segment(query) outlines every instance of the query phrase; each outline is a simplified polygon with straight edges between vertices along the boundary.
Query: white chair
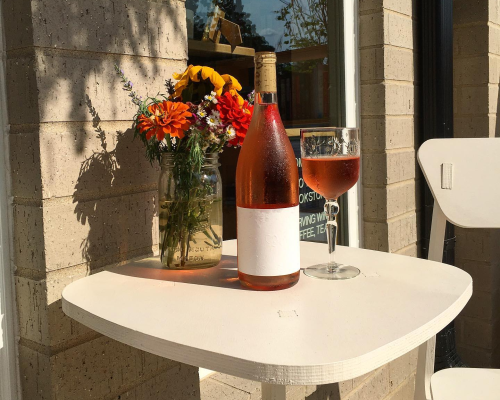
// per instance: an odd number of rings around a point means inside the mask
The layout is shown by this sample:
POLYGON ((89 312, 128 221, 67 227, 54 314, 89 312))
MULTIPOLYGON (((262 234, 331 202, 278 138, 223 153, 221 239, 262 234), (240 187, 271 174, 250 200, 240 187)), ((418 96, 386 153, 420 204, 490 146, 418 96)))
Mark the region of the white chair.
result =
MULTIPOLYGON (((446 220, 462 228, 500 228, 500 138, 483 138, 479 139, 435 139, 426 141, 418 150, 418 160, 434 198, 434 203, 428 259, 441 262, 443 250, 446 220)), ((433 400, 500 400, 500 370, 467 368, 454 368, 440 371, 430 377, 430 392, 433 400)), ((427 363, 426 382, 432 373, 427 363)), ((428 354, 434 354, 433 349, 428 349, 428 354)), ((428 389, 425 396, 429 399, 428 389)))

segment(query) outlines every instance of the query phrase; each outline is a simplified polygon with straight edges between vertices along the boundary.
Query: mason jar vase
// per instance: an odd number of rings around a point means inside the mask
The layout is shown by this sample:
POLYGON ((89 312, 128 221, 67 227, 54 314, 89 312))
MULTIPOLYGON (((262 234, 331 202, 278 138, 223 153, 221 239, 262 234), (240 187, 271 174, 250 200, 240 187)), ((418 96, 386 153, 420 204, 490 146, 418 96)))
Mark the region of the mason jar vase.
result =
POLYGON ((159 248, 161 260, 164 267, 171 269, 199 269, 212 267, 218 264, 221 258, 222 252, 222 187, 218 159, 218 152, 205 155, 204 163, 199 173, 187 167, 180 155, 164 153, 161 159, 161 170, 159 182, 159 248))

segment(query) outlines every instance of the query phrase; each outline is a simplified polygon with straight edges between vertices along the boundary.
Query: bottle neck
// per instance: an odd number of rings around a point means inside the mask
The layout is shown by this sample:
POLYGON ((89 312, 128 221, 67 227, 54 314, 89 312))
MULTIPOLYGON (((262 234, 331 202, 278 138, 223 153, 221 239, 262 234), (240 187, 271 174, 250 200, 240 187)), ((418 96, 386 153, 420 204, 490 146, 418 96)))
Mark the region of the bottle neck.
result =
POLYGON ((256 104, 277 104, 277 93, 275 92, 257 92, 255 100, 256 104))

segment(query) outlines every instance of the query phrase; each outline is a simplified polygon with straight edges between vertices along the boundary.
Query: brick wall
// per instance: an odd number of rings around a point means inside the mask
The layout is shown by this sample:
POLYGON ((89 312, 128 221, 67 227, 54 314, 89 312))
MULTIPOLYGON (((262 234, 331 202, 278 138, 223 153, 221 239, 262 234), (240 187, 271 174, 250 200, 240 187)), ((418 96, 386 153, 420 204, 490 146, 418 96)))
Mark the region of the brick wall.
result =
POLYGON ((61 291, 68 283, 120 261, 153 253, 157 246, 157 228, 155 204, 157 172, 145 159, 141 143, 132 141, 130 117, 135 111, 114 73, 113 65, 118 62, 142 95, 161 91, 164 78, 186 66, 185 2, 177 0, 152 1, 136 0, 62 2, 54 0, 3 0, 7 46, 7 73, 14 228, 14 263, 19 323, 19 357, 22 391, 24 399, 172 399, 199 398, 198 369, 139 351, 104 337, 65 316, 61 308, 61 291))
MULTIPOLYGON (((456 137, 500 137, 498 118, 500 71, 500 0, 454 0, 454 131, 456 137)), ((461 357, 473 367, 500 367, 500 267, 500 234, 498 230, 468 230, 456 228, 456 265, 465 270, 474 278, 474 292, 470 301, 456 321, 457 337, 457 344, 461 357)))

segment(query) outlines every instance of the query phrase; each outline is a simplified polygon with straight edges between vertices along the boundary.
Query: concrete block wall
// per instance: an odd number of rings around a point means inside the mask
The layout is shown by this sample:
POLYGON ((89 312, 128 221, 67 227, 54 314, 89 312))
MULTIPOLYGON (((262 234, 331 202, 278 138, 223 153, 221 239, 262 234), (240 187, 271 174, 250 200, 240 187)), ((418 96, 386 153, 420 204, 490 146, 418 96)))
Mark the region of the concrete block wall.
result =
MULTIPOLYGON (((454 0, 454 131, 456 137, 500 137, 499 117, 500 51, 500 0, 454 0)), ((456 321, 457 345, 460 355, 472 367, 500 367, 500 247, 500 232, 496 230, 469 230, 456 228, 456 265, 472 275, 474 282, 474 292, 470 301, 456 321)))
POLYGON ((360 0, 360 57, 361 99, 362 167, 364 239, 364 247, 372 249, 414 256, 419 254, 419 184, 420 175, 416 173, 415 144, 415 136, 417 131, 419 82, 415 72, 418 58, 416 27, 418 23, 416 16, 417 0, 360 0))
MULTIPOLYGON (((419 80, 415 70, 418 61, 417 42, 417 0, 359 0, 360 49, 361 128, 362 136, 363 238, 365 248, 411 256, 418 256, 420 246, 419 221, 420 215, 420 175, 417 171, 415 152, 419 113, 418 106, 419 80)), ((352 381, 352 392, 346 393, 345 399, 413 399, 417 352, 413 351, 370 374, 368 379, 360 378, 352 381), (370 391, 376 387, 387 388, 370 391)))
POLYGON ((179 0, 134 0, 67 2, 52 0, 3 0, 7 48, 8 112, 14 223, 14 250, 13 265, 19 321, 19 361, 23 399, 41 400, 128 399, 134 400, 199 398, 198 369, 137 350, 104 337, 65 316, 61 308, 61 292, 68 283, 121 261, 153 253, 158 244, 155 196, 158 171, 147 162, 140 141, 132 141, 131 118, 135 111, 114 72, 115 62, 122 67, 141 95, 155 94, 163 89, 164 79, 185 68, 187 56, 187 38, 184 2, 179 0))

